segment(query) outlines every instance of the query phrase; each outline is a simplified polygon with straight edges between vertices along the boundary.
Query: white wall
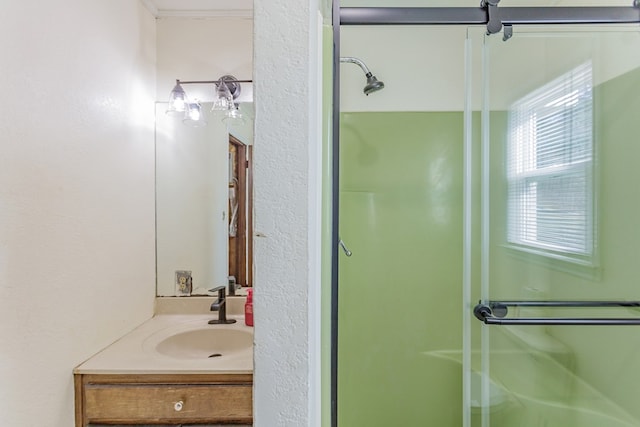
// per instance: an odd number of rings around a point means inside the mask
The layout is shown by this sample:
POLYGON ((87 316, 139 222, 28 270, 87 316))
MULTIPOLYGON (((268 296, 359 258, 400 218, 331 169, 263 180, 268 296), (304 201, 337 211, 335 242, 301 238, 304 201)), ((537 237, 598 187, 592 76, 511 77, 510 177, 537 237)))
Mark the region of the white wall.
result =
MULTIPOLYGON (((157 19, 157 101, 166 101, 177 79, 185 81, 217 80, 221 76, 229 74, 240 80, 248 80, 252 78, 253 58, 253 19, 236 17, 202 18, 183 18, 169 17, 157 19)), ((185 85, 184 88, 190 98, 202 101, 213 101, 215 93, 213 85, 185 85)), ((240 101, 245 102, 252 100, 251 85, 243 85, 240 101)))
MULTIPOLYGON (((365 96, 363 90, 366 80, 361 69, 353 64, 341 64, 341 111, 464 111, 466 69, 465 46, 468 28, 464 26, 346 26, 341 28, 341 56, 354 56, 362 59, 376 76, 386 84, 384 90, 365 96)), ((480 110, 482 106, 480 98, 483 89, 482 72, 483 54, 489 58, 490 76, 490 105, 492 109, 506 110, 513 102, 574 68, 592 57, 605 58, 594 72, 594 84, 598 84, 622 74, 640 65, 640 58, 626 55, 625 51, 635 36, 636 26, 617 27, 589 26, 557 26, 537 27, 515 26, 513 38, 504 43, 501 35, 490 36, 487 41, 487 53, 483 52, 484 26, 477 26, 469 29, 473 42, 471 50, 470 72, 474 100, 473 109, 480 110)))
POLYGON ((263 236, 255 238, 255 289, 254 418, 256 427, 288 426, 293 427, 317 425, 317 419, 311 417, 316 397, 315 363, 312 355, 316 338, 313 331, 317 321, 312 315, 315 298, 309 298, 312 272, 318 271, 315 260, 310 254, 321 242, 313 240, 314 229, 319 222, 315 216, 318 191, 312 171, 321 159, 314 157, 319 140, 316 125, 316 104, 319 97, 316 70, 320 56, 318 49, 318 5, 316 1, 283 0, 263 1, 254 2, 255 37, 254 42, 256 119, 254 152, 255 178, 255 232, 263 236))
POLYGON ((155 80, 155 25, 152 16, 135 0, 61 0, 54 2, 27 0, 4 0, 0 13, 0 90, 3 100, 0 104, 0 412, 1 425, 26 427, 37 426, 69 427, 73 425, 73 389, 72 368, 152 315, 154 294, 153 103, 155 80))
POLYGON ((354 56, 364 61, 372 73, 385 83, 385 88, 368 96, 364 95, 363 91, 366 81, 365 75, 357 65, 345 63, 340 65, 341 79, 341 111, 462 111, 464 107, 465 73, 465 53, 464 48, 466 31, 463 27, 445 26, 342 26, 341 31, 341 57, 354 56))

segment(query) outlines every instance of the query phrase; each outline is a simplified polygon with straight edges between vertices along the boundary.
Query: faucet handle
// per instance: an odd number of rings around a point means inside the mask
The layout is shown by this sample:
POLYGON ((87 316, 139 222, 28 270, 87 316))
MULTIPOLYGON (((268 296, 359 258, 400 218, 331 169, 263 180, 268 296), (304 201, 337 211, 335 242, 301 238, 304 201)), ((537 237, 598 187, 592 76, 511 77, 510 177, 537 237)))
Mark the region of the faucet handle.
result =
POLYGON ((229 289, 228 294, 230 296, 235 296, 236 288, 236 281, 235 276, 231 276, 233 275, 229 276, 228 277, 228 285, 229 289))
POLYGON ((225 293, 226 287, 227 286, 221 285, 208 290, 210 292, 216 292, 217 290, 219 298, 223 298, 225 297, 225 293))

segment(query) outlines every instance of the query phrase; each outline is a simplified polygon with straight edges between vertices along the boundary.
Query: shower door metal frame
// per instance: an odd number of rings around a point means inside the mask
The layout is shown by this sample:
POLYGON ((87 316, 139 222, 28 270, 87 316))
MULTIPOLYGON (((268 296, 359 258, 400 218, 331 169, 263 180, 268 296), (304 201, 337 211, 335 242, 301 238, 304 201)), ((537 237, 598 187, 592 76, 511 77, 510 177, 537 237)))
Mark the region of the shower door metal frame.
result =
MULTIPOLYGON (((395 7, 343 7, 340 11, 340 25, 485 25, 489 23, 489 15, 486 8, 460 7, 407 8, 395 7)), ((498 17, 503 25, 552 24, 613 24, 636 23, 640 22, 640 8, 635 6, 625 7, 498 7, 499 13, 498 17)))
MULTIPOLYGON (((340 25, 360 26, 381 25, 487 25, 490 20, 488 8, 480 7, 427 7, 423 8, 381 7, 340 7, 340 0, 332 0, 333 50, 333 68, 332 161, 332 214, 331 237, 332 250, 331 263, 331 353, 330 359, 331 381, 331 427, 338 427, 337 413, 338 409, 337 397, 338 363, 338 284, 339 228, 339 165, 340 143, 339 137, 340 123, 340 25)), ((498 7, 498 18, 503 26, 519 25, 580 24, 640 24, 640 1, 635 0, 632 7, 498 7)))

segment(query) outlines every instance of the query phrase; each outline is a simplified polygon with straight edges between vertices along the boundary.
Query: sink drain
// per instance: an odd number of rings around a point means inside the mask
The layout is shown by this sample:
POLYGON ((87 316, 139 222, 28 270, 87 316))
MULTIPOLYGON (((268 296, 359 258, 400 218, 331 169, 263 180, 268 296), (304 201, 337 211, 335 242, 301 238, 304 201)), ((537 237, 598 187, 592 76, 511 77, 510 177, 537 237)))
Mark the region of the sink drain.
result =
POLYGON ((208 358, 220 357, 223 355, 219 353, 213 353, 215 354, 210 354, 212 355, 208 356, 208 358))

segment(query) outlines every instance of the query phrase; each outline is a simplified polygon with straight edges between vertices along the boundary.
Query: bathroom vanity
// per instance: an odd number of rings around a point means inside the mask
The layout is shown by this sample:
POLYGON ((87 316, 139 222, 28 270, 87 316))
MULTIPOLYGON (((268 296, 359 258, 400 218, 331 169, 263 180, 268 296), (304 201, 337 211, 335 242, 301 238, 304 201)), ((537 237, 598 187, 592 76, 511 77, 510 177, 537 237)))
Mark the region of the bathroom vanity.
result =
POLYGON ((253 341, 252 328, 245 326, 242 316, 230 315, 238 321, 230 325, 209 325, 208 321, 216 314, 163 314, 157 315, 74 369, 76 420, 76 427, 153 425, 164 426, 214 426, 225 425, 248 426, 252 425, 253 341))
POLYGON ((76 427, 98 425, 146 425, 150 424, 173 425, 193 424, 198 425, 252 425, 252 374, 118 374, 114 375, 96 374, 75 374, 76 403, 76 427))

